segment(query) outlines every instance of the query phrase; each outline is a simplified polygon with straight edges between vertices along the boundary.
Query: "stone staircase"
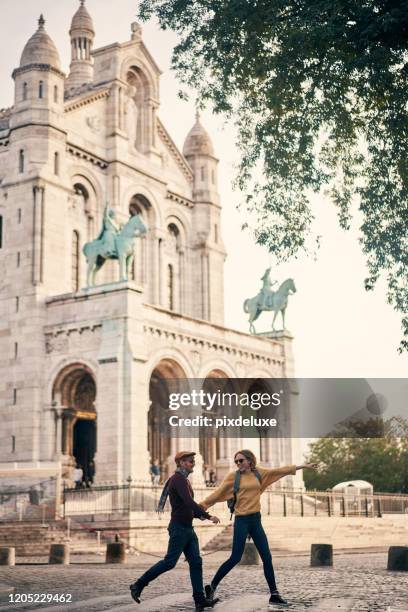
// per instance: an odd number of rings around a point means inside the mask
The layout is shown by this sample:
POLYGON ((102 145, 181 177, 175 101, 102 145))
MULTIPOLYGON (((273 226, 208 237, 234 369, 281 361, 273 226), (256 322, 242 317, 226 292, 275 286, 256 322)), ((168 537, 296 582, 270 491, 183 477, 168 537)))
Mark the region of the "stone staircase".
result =
POLYGON ((69 544, 71 553, 79 554, 84 553, 90 554, 104 552, 106 547, 106 539, 102 532, 99 544, 95 533, 78 525, 71 525, 69 533, 68 530, 68 522, 64 520, 46 520, 43 524, 38 522, 22 521, 9 521, 4 523, 0 523, 0 547, 15 547, 17 557, 25 557, 48 556, 49 550, 51 544, 69 544))
MULTIPOLYGON (((326 517, 283 517, 263 516, 262 522, 272 549, 290 551, 309 551, 312 543, 328 543, 339 549, 385 548, 394 545, 408 545, 408 516, 401 515, 394 518, 326 517)), ((209 541, 203 550, 231 550, 233 533, 232 525, 229 525, 219 534, 209 541)))

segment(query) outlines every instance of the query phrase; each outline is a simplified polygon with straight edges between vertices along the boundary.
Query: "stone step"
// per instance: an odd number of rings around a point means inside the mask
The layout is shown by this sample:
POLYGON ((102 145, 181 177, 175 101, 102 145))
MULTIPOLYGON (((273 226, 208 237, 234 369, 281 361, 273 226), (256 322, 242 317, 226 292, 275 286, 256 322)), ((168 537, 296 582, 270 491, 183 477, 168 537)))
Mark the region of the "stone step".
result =
MULTIPOLYGON (((312 542, 327 541, 338 548, 386 546, 408 541, 408 516, 405 520, 399 519, 392 521, 388 519, 372 519, 356 520, 348 518, 328 517, 324 520, 303 518, 297 518, 296 522, 291 517, 276 519, 267 515, 263 520, 263 526, 273 549, 298 550, 307 550, 312 542)), ((220 550, 230 550, 232 545, 233 529, 231 524, 217 536, 211 539, 203 549, 207 551, 220 550)))
POLYGON ((32 523, 23 521, 9 524, 0 523, 0 546, 14 546, 18 557, 48 555, 50 545, 56 543, 68 543, 72 553, 93 552, 99 552, 103 551, 106 545, 103 531, 100 535, 101 545, 98 545, 95 533, 85 529, 83 530, 74 529, 70 531, 70 536, 68 539, 68 525, 66 521, 54 521, 44 524, 32 523))

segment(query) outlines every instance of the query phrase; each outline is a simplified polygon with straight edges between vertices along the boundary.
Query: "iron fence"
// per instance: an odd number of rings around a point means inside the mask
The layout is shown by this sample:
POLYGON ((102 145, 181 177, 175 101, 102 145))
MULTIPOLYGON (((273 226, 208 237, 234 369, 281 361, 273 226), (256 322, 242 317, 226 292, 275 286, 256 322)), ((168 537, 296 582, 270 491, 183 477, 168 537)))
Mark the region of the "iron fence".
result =
MULTIPOLYGON (((267 489, 261 497, 261 510, 263 514, 281 516, 341 516, 380 517, 387 514, 408 515, 408 495, 377 494, 369 495, 362 495, 355 493, 345 495, 335 492, 306 491, 293 489, 267 489)), ((94 486, 90 489, 64 489, 63 505, 64 516, 113 515, 127 515, 135 512, 150 515, 155 513, 162 489, 162 485, 155 486, 150 484, 129 482, 122 484, 110 484, 94 486)), ((214 489, 204 486, 194 486, 195 498, 198 502, 208 496, 214 489)), ((214 505, 214 512, 220 515, 229 514, 225 503, 214 505)), ((166 503, 165 514, 169 514, 169 503, 166 503)))
POLYGON ((36 521, 40 520, 43 522, 47 519, 55 518, 56 514, 56 498, 57 478, 55 477, 37 483, 27 487, 14 487, 0 488, 0 522, 31 520, 36 521))

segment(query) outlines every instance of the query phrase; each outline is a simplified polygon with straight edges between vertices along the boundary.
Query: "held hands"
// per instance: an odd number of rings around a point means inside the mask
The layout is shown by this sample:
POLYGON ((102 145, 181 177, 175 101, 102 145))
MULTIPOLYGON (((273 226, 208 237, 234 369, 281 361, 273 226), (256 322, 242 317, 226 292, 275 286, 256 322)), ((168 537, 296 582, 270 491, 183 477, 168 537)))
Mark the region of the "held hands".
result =
POLYGON ((217 524, 220 523, 220 519, 219 518, 215 516, 211 516, 211 519, 210 519, 213 524, 217 524))

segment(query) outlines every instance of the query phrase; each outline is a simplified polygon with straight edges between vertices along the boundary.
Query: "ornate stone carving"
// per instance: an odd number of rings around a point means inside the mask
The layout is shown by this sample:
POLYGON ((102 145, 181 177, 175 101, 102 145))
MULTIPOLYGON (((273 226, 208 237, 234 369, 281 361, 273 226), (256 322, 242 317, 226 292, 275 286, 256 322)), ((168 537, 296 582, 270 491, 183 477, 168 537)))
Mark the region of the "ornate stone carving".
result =
POLYGON ((98 348, 100 341, 101 325, 96 325, 92 327, 88 326, 77 328, 70 328, 55 330, 57 331, 46 332, 45 337, 45 349, 47 354, 71 352, 77 353, 86 350, 98 348))
POLYGON ((93 116, 89 116, 86 118, 86 122, 89 127, 94 133, 98 133, 101 132, 102 127, 102 123, 101 119, 97 116, 93 116))

